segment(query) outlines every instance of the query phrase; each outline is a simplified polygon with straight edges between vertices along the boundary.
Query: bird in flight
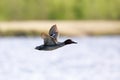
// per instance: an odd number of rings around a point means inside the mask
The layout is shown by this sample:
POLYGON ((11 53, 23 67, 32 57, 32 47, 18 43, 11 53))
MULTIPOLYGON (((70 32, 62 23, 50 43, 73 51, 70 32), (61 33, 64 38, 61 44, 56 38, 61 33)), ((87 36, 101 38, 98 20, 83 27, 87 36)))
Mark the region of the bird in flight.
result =
POLYGON ((59 34, 58 33, 57 27, 58 26, 54 25, 50 28, 49 33, 49 35, 45 33, 41 33, 41 36, 44 40, 44 44, 39 46, 35 47, 35 49, 40 50, 48 51, 57 49, 58 48, 62 47, 69 44, 77 44, 77 42, 75 42, 70 39, 68 39, 63 42, 59 42, 58 43, 57 38, 59 34))

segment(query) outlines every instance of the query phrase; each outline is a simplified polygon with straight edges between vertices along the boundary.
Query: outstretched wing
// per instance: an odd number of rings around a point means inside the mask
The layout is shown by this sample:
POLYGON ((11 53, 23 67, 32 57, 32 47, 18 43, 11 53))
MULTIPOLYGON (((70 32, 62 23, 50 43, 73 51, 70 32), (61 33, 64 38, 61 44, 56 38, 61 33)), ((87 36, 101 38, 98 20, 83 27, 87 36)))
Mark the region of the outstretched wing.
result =
POLYGON ((55 45, 56 43, 53 38, 48 35, 44 33, 41 33, 41 36, 44 40, 44 45, 55 45))
POLYGON ((57 43, 58 32, 57 27, 58 26, 54 25, 50 28, 49 33, 49 34, 57 43))

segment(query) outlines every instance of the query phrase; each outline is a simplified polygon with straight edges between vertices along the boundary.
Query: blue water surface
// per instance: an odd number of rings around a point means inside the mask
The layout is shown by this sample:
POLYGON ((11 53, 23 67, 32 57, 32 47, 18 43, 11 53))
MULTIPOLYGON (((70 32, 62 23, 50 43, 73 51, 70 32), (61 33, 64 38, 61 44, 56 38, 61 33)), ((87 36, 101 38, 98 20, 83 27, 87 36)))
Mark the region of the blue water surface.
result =
POLYGON ((0 80, 120 80, 120 36, 101 36, 99 37, 76 37, 78 38, 68 37, 60 38, 59 41, 63 41, 68 38, 73 38, 71 39, 75 41, 79 43, 78 44, 74 44, 68 45, 58 49, 51 51, 39 51, 34 49, 37 45, 43 44, 43 40, 39 37, 0 37, 0 80))

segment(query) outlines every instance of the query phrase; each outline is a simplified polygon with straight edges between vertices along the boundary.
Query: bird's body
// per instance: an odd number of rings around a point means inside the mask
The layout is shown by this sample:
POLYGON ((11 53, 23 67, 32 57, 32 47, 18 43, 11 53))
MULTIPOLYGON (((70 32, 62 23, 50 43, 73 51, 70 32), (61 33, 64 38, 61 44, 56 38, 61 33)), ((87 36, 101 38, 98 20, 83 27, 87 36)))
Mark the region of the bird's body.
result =
POLYGON ((65 45, 64 43, 58 43, 54 45, 47 45, 47 46, 43 44, 44 45, 37 46, 36 49, 41 50, 46 50, 47 51, 56 49, 61 47, 65 45))
POLYGON ((70 44, 75 43, 77 42, 75 42, 70 39, 68 39, 63 42, 59 42, 57 41, 58 33, 57 26, 55 25, 53 25, 50 30, 49 33, 49 35, 48 35, 44 33, 41 34, 41 36, 44 40, 44 44, 36 47, 35 49, 39 50, 43 50, 48 51, 56 49, 64 46, 70 44))

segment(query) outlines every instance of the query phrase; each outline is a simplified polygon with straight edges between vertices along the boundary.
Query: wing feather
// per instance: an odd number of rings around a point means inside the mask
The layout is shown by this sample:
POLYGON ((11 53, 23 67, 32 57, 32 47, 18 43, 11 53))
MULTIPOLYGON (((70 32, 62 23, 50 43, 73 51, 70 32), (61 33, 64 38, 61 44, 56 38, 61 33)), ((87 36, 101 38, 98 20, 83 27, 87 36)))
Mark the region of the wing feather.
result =
POLYGON ((44 45, 55 45, 56 43, 53 38, 48 35, 45 33, 41 33, 41 36, 44 40, 44 45))
POLYGON ((50 28, 49 33, 49 35, 53 38, 54 38, 55 41, 57 41, 58 34, 58 30, 56 25, 54 25, 50 28))

